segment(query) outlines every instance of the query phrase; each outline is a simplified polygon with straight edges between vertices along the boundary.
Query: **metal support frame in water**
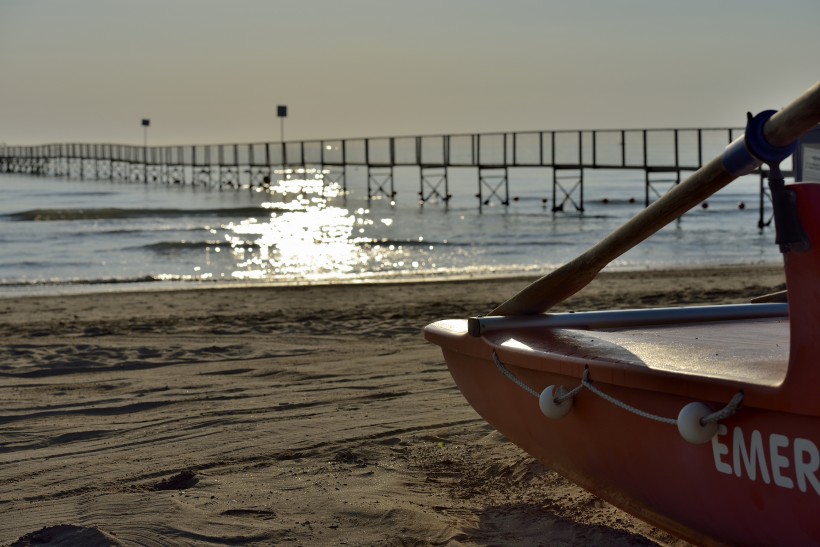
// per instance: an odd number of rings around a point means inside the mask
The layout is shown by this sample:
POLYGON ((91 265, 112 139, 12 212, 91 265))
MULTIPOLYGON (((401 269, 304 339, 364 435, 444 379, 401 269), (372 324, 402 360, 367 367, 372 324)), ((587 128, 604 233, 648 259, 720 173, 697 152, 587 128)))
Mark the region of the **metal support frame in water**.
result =
MULTIPOLYGON (((718 156, 728 144, 743 133, 743 128, 696 129, 637 129, 537 131, 396 137, 385 137, 237 144, 150 146, 69 143, 32 146, 0 146, 0 171, 36 175, 214 186, 222 188, 264 187, 278 171, 319 169, 327 181, 340 183, 347 194, 346 168, 359 166, 367 168, 367 191, 369 199, 397 200, 394 171, 398 167, 417 167, 419 171, 419 204, 448 203, 452 197, 447 172, 452 168, 478 168, 478 208, 497 204, 507 207, 518 199, 510 197, 510 170, 516 168, 552 168, 551 199, 545 195, 541 200, 554 213, 585 210, 584 175, 587 169, 636 170, 645 172, 645 201, 647 205, 681 180, 681 172, 693 172, 701 167, 704 158, 718 156)), ((759 227, 766 226, 767 189, 761 184, 759 227)))
POLYGON ((563 212, 567 203, 571 204, 577 212, 584 212, 584 190, 583 186, 584 178, 584 168, 562 167, 553 168, 552 212, 563 212))
POLYGON ((478 192, 476 196, 479 202, 479 211, 483 206, 487 206, 494 202, 506 206, 510 204, 509 183, 509 172, 508 167, 479 167, 478 188, 478 192))
POLYGON ((428 201, 439 201, 447 204, 452 197, 449 191, 449 184, 448 169, 445 167, 430 167, 420 166, 420 189, 419 194, 421 207, 428 201))
POLYGON ((394 184, 394 177, 393 166, 378 166, 368 165, 367 186, 367 200, 386 198, 392 202, 396 195, 394 184))
POLYGON ((677 169, 670 170, 666 169, 659 169, 649 168, 645 170, 645 206, 649 206, 655 199, 659 198, 666 192, 681 182, 681 172, 677 169), (659 190, 658 186, 660 184, 664 186, 659 190))

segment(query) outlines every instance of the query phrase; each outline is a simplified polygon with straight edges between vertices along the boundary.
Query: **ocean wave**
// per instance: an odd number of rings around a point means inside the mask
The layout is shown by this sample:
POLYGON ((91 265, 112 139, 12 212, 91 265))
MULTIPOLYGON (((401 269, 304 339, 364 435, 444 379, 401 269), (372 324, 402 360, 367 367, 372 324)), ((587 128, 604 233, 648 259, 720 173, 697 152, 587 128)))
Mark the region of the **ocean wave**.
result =
MULTIPOLYGON (((84 236, 91 237, 96 237, 108 235, 113 235, 117 236, 121 235, 142 234, 150 234, 168 232, 169 228, 162 226, 140 226, 135 228, 119 228, 107 230, 99 230, 91 232, 79 232, 71 236, 76 237, 80 237, 84 236)), ((179 233, 212 233, 210 228, 206 226, 174 226, 173 231, 179 233)))
POLYGON ((273 276, 255 280, 221 276, 208 277, 186 274, 163 274, 113 278, 29 279, 0 279, 0 299, 21 295, 45 295, 164 289, 254 287, 267 287, 337 285, 341 284, 414 282, 504 277, 526 275, 533 275, 541 270, 528 267, 482 266, 469 266, 456 268, 436 268, 425 270, 415 270, 403 269, 380 272, 370 272, 362 276, 352 276, 340 274, 331 274, 309 278, 299 274, 273 276))
POLYGON ((87 208, 65 209, 34 209, 1 215, 10 221, 66 221, 89 220, 111 220, 152 217, 172 218, 197 216, 236 217, 266 217, 280 209, 275 208, 247 207, 237 208, 187 209, 138 209, 116 208, 87 208))
MULTIPOLYGON (((251 241, 231 241, 207 239, 209 240, 178 240, 160 241, 126 248, 126 250, 148 250, 160 253, 166 253, 183 250, 196 250, 217 247, 229 248, 234 247, 241 247, 247 249, 255 248, 259 246, 257 242, 251 241)), ((362 239, 351 243, 365 249, 370 249, 376 247, 415 247, 458 246, 469 246, 473 245, 467 242, 427 241, 392 239, 362 239)))
MULTIPOLYGON (((178 240, 160 241, 126 248, 126 250, 147 250, 161 254, 189 250, 201 250, 215 247, 230 248, 240 247, 249 250, 259 247, 259 243, 252 241, 245 241, 241 242, 209 239, 210 240, 178 240)), ((378 248, 431 248, 446 247, 450 248, 463 247, 467 248, 476 246, 475 242, 442 240, 438 241, 419 241, 415 239, 362 239, 350 242, 362 249, 368 250, 378 248)), ((518 248, 524 246, 538 245, 543 247, 567 245, 566 241, 562 240, 550 241, 533 241, 529 240, 515 241, 497 240, 499 241, 486 241, 480 244, 484 247, 501 247, 518 248)))
POLYGON ((377 238, 360 241, 357 243, 363 247, 374 247, 378 246, 383 247, 413 247, 446 246, 458 247, 459 246, 472 246, 471 242, 457 242, 445 240, 436 241, 430 240, 402 239, 377 238))
MULTIPOLYGON (((162 241, 148 244, 136 247, 132 247, 129 249, 141 249, 154 251, 160 253, 172 252, 182 250, 193 250, 204 249, 212 247, 234 247, 238 245, 234 242, 212 240, 190 241, 184 240, 182 241, 162 241)), ((246 248, 257 246, 252 242, 244 242, 240 245, 246 248)))
POLYGON ((426 248, 430 247, 467 248, 483 247, 518 248, 532 246, 544 247, 565 246, 571 243, 566 237, 554 237, 550 240, 546 240, 537 235, 532 237, 520 237, 516 239, 510 239, 501 237, 494 239, 486 238, 479 243, 475 241, 453 240, 424 240, 420 241, 416 239, 375 239, 360 241, 358 245, 365 248, 380 247, 426 248))
POLYGON ((0 280, 0 289, 9 288, 17 288, 38 286, 47 287, 53 287, 83 285, 107 285, 154 282, 164 281, 167 279, 157 276, 145 275, 143 276, 116 278, 82 279, 36 279, 14 280, 0 280))
POLYGON ((117 194, 117 192, 111 191, 67 191, 65 192, 51 192, 47 195, 51 198, 58 197, 68 197, 72 198, 81 197, 91 197, 112 196, 117 194))

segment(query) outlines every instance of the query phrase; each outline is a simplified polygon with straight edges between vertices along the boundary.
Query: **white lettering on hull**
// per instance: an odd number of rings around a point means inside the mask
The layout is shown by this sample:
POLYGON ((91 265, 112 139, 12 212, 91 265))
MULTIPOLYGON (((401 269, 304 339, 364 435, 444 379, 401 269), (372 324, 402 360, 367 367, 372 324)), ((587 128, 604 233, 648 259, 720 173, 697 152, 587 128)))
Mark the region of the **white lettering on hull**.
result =
POLYGON ((715 467, 718 472, 747 478, 753 481, 760 479, 765 484, 773 483, 780 488, 792 489, 796 486, 799 491, 806 492, 810 489, 820 496, 820 482, 816 473, 820 467, 820 452, 812 440, 800 438, 791 439, 781 434, 770 434, 765 441, 760 431, 754 430, 750 433, 746 433, 739 427, 733 427, 730 442, 727 427, 720 423, 717 434, 712 438, 712 450, 715 467))

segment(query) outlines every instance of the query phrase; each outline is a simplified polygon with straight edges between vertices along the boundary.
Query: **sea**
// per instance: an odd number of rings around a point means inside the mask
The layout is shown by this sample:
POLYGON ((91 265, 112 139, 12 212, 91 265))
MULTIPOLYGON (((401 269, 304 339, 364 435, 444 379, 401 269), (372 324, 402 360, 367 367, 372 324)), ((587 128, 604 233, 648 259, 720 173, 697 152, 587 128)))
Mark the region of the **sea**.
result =
MULTIPOLYGON (((375 191, 368 199, 367 168, 348 167, 343 185, 319 169, 277 171, 269 188, 252 187, 226 188, 174 184, 96 180, 3 173, 0 182, 0 296, 172 288, 416 281, 544 274, 587 250, 644 208, 644 171, 588 170, 584 172, 584 210, 579 212, 570 200, 561 212, 552 212, 552 172, 548 169, 511 168, 508 177, 510 203, 502 205, 503 187, 497 182, 483 183, 481 205, 477 196, 480 182, 476 169, 451 169, 448 174, 450 200, 432 198, 421 205, 419 169, 395 169, 392 182, 395 193, 375 191)), ((740 178, 612 263, 610 269, 642 270, 715 265, 776 263, 781 260, 771 227, 758 228, 760 180, 757 174, 740 178)), ((665 192, 674 182, 654 182, 652 196, 665 192)), ((580 197, 576 189, 572 197, 577 205, 580 197)), ((562 183, 567 191, 574 183, 562 183)))

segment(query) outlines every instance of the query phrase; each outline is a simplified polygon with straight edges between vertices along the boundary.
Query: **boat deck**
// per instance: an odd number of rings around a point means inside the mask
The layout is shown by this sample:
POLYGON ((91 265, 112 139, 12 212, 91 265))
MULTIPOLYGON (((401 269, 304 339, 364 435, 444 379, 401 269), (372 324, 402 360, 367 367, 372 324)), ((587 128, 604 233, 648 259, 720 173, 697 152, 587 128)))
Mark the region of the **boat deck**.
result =
POLYGON ((789 348, 789 326, 787 318, 777 318, 616 328, 586 329, 532 327, 510 331, 501 330, 483 335, 493 344, 544 354, 551 354, 559 359, 565 357, 620 364, 680 374, 722 379, 750 384, 771 386, 779 384, 785 377, 788 364, 789 348))

